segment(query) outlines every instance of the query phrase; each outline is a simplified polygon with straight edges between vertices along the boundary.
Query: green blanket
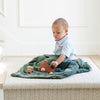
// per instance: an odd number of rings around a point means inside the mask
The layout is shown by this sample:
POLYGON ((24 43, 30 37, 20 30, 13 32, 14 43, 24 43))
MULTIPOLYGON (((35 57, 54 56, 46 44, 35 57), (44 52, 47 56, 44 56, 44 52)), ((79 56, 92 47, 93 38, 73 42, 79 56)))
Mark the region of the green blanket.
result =
POLYGON ((50 62, 54 61, 60 56, 54 55, 41 55, 43 56, 38 56, 33 59, 29 62, 23 66, 16 72, 11 74, 11 76, 15 77, 28 78, 36 78, 51 79, 61 79, 77 73, 89 72, 91 69, 90 65, 86 62, 82 61, 83 60, 79 58, 79 59, 72 60, 68 60, 67 58, 60 64, 58 66, 53 74, 49 74, 45 72, 42 72, 38 70, 38 67, 40 67, 40 64, 44 62, 45 59, 46 61, 47 59, 48 63, 49 66, 50 62), (34 70, 31 74, 27 74, 26 67, 28 66, 33 66, 34 70))

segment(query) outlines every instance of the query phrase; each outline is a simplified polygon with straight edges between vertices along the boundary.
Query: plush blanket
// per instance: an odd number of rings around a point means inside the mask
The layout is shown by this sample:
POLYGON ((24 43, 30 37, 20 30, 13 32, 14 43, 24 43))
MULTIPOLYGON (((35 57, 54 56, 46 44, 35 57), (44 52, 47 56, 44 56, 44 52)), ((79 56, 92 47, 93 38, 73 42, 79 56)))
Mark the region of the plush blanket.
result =
POLYGON ((11 74, 11 76, 15 77, 28 78, 36 78, 51 79, 61 79, 77 73, 89 72, 91 69, 90 65, 86 62, 85 62, 81 59, 80 58, 73 60, 68 60, 67 58, 60 64, 58 66, 53 74, 47 74, 49 73, 39 71, 38 69, 40 66, 42 62, 43 64, 44 60, 47 60, 48 61, 48 65, 53 61, 57 59, 59 56, 55 55, 41 55, 43 56, 38 56, 33 59, 29 62, 23 66, 16 72, 11 74), (32 73, 31 74, 27 74, 27 69, 26 71, 27 66, 33 66, 33 70, 34 69, 32 73))

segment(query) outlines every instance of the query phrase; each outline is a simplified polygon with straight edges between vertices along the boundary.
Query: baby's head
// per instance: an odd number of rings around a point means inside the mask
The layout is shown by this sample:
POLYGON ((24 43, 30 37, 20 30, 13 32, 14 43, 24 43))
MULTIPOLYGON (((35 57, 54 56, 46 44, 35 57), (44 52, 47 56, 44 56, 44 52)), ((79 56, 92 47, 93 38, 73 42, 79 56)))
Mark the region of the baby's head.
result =
POLYGON ((61 39, 67 34, 68 30, 68 23, 65 19, 61 18, 59 18, 55 20, 52 25, 53 37, 54 35, 55 40, 57 40, 57 41, 61 39))

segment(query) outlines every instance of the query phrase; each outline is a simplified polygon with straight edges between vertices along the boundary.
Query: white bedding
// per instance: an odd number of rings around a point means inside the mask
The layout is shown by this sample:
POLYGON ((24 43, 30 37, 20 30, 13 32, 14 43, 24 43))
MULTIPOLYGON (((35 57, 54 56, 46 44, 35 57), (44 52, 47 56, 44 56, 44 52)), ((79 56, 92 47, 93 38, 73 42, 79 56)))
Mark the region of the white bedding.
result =
MULTIPOLYGON (((93 69, 89 72, 77 74, 75 74, 71 76, 67 77, 63 79, 28 79, 15 77, 11 77, 10 74, 11 73, 12 73, 18 70, 20 66, 21 66, 29 61, 31 59, 21 59, 15 62, 14 62, 14 58, 12 62, 14 63, 11 64, 12 63, 8 61, 7 64, 8 62, 8 66, 7 73, 8 73, 5 81, 4 88, 5 89, 59 89, 74 88, 100 88, 100 71, 92 61, 88 58, 83 57, 82 59, 87 62, 88 62, 88 63, 92 68, 93 69)), ((6 63, 6 60, 5 61, 6 63)))

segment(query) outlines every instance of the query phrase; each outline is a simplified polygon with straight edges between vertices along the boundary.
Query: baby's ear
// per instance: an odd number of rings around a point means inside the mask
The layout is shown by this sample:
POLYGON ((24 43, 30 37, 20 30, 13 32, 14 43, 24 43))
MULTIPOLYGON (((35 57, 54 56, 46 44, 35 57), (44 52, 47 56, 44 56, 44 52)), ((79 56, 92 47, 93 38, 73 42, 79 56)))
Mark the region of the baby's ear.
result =
POLYGON ((66 34, 68 31, 68 29, 65 29, 66 34))

